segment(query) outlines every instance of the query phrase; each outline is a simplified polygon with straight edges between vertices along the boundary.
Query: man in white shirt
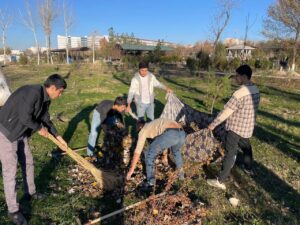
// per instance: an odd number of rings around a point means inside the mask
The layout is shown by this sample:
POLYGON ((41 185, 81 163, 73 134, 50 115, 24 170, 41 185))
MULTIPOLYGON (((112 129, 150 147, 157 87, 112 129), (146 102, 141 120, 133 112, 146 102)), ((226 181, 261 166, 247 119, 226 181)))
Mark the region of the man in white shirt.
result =
POLYGON ((154 87, 158 87, 167 91, 168 92, 172 92, 172 90, 168 88, 164 85, 158 81, 154 75, 148 71, 148 64, 144 62, 139 62, 139 70, 134 76, 131 81, 131 85, 130 86, 127 100, 128 104, 127 111, 131 111, 131 103, 134 97, 137 110, 137 114, 140 119, 144 119, 145 112, 147 116, 147 119, 154 120, 154 87))

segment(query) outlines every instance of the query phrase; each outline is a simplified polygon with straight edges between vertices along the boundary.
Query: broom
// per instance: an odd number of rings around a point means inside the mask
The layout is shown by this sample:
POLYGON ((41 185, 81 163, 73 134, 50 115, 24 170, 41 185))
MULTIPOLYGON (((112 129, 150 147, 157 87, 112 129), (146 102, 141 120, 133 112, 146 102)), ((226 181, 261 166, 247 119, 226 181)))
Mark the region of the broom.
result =
POLYGON ((61 149, 63 150, 74 160, 86 170, 90 172, 94 177, 98 184, 101 189, 110 190, 111 190, 118 185, 121 180, 121 179, 114 174, 114 173, 97 169, 96 167, 70 148, 64 145, 56 139, 53 135, 49 134, 48 135, 48 139, 49 139, 61 149))

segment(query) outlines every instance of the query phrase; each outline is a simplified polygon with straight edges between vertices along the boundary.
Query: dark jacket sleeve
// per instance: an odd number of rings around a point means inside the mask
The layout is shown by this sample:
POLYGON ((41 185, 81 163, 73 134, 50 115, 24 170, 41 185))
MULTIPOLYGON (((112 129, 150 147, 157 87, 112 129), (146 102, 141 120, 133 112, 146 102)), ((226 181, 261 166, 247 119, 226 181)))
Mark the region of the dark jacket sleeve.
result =
POLYGON ((43 126, 37 122, 33 119, 33 115, 35 107, 36 102, 37 103, 39 96, 35 91, 29 91, 26 95, 22 96, 22 101, 18 102, 17 104, 20 121, 23 125, 33 130, 34 131, 38 130, 43 126))
POLYGON ((55 136, 59 136, 57 131, 54 125, 50 119, 50 116, 48 111, 43 115, 42 120, 43 124, 48 128, 49 132, 55 136))

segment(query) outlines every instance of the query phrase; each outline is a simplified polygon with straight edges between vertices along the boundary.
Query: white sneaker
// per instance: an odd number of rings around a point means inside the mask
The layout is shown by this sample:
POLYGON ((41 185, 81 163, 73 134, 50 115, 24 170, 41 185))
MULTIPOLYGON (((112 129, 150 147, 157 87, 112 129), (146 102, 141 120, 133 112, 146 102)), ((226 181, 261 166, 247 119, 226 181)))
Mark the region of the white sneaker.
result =
POLYGON ((207 181, 208 185, 218 188, 223 189, 221 190, 226 190, 226 187, 224 183, 219 182, 219 180, 217 179, 207 179, 207 181))

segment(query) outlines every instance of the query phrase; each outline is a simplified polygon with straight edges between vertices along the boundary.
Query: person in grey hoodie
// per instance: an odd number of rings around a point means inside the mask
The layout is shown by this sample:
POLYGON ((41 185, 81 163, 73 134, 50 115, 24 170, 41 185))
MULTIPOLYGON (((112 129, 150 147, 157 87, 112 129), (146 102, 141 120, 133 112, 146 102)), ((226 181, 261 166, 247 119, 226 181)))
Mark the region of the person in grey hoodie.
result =
POLYGON ((147 120, 154 120, 154 87, 158 87, 167 91, 168 93, 173 91, 164 85, 165 84, 160 83, 152 73, 148 71, 148 64, 144 62, 139 62, 139 70, 134 76, 131 81, 131 84, 129 90, 127 101, 128 104, 127 111, 131 111, 131 105, 133 98, 135 102, 137 111, 137 115, 139 119, 143 119, 146 112, 147 120))

